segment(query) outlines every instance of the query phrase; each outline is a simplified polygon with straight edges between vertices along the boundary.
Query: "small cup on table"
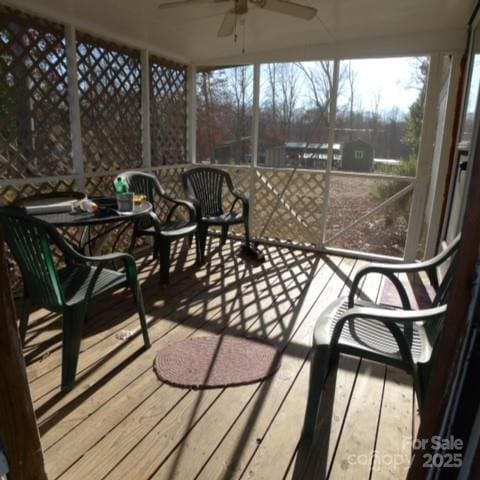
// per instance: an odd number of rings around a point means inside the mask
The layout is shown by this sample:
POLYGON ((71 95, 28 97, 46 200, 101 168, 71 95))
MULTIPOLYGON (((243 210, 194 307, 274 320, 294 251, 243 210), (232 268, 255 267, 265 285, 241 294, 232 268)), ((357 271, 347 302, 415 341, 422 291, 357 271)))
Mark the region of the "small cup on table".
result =
POLYGON ((124 192, 122 193, 117 193, 116 195, 118 211, 123 212, 131 212, 133 209, 133 193, 129 192, 124 192))
POLYGON ((146 200, 146 196, 142 194, 135 194, 133 198, 133 207, 135 211, 136 211, 140 210, 143 204, 144 204, 146 200))

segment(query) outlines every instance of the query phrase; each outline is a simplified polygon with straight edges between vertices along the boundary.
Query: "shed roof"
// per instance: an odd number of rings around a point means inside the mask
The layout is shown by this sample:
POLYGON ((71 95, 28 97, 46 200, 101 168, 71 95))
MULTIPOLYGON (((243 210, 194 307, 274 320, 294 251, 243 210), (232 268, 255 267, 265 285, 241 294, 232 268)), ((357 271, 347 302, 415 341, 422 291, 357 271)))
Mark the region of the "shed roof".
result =
MULTIPOLYGON (((328 148, 328 144, 326 143, 321 143, 323 144, 318 143, 296 142, 286 142, 285 144, 285 148, 296 149, 303 149, 307 148, 310 150, 327 150, 328 148)), ((334 143, 333 145, 333 149, 336 150, 340 150, 341 148, 341 144, 339 143, 334 143)))

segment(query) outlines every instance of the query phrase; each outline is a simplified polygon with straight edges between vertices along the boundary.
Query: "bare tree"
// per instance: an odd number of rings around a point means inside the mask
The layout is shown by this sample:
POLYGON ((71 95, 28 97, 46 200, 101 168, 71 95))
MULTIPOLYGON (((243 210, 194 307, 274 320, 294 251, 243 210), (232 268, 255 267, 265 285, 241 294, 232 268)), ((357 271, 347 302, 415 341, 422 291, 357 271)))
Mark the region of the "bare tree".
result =
POLYGON ((276 79, 276 74, 277 64, 268 64, 267 67, 268 78, 270 97, 271 114, 271 118, 272 124, 276 124, 277 117, 276 106, 276 88, 277 84, 276 79))
POLYGON ((316 61, 318 62, 298 63, 296 65, 304 74, 308 84, 310 93, 310 98, 315 108, 319 110, 323 114, 328 113, 328 110, 330 102, 330 97, 333 85, 333 63, 329 61, 316 61))
POLYGON ((375 148, 377 144, 377 140, 380 127, 381 108, 381 104, 382 94, 381 89, 374 92, 371 102, 371 110, 370 114, 371 124, 371 143, 375 148))
POLYGON ((233 101, 232 133, 235 139, 234 156, 233 161, 239 163, 243 163, 246 157, 249 152, 249 148, 247 142, 247 138, 250 134, 248 118, 248 111, 252 101, 253 72, 251 66, 246 65, 233 68, 229 73, 228 78, 228 84, 229 96, 233 101))
POLYGON ((279 81, 281 93, 281 113, 283 132, 283 138, 287 140, 290 139, 292 125, 295 115, 298 98, 298 69, 292 64, 282 64, 280 70, 279 81))
POLYGON ((272 144, 283 143, 290 138, 296 111, 298 98, 298 77, 299 73, 298 68, 293 64, 286 63, 282 64, 269 64, 266 66, 267 80, 268 87, 265 93, 265 97, 264 108, 268 122, 264 126, 266 136, 272 144))
POLYGON ((198 133, 197 138, 200 160, 214 161, 215 151, 215 145, 218 139, 223 137, 223 129, 219 129, 222 119, 222 106, 224 102, 224 98, 225 80, 222 75, 217 72, 201 72, 197 78, 197 101, 198 123, 198 133))
POLYGON ((351 61, 349 61, 348 66, 346 71, 347 73, 347 79, 349 91, 349 141, 353 141, 354 117, 355 92, 356 80, 356 76, 355 72, 352 67, 351 61))
MULTIPOLYGON (((333 90, 334 61, 317 61, 316 62, 298 63, 294 64, 303 72, 310 96, 312 107, 307 114, 311 117, 312 131, 310 137, 315 137, 320 141, 326 141, 326 135, 329 125, 329 118, 331 102, 331 97, 333 90)), ((340 96, 344 92, 347 76, 347 70, 343 65, 339 73, 337 96, 340 96)))

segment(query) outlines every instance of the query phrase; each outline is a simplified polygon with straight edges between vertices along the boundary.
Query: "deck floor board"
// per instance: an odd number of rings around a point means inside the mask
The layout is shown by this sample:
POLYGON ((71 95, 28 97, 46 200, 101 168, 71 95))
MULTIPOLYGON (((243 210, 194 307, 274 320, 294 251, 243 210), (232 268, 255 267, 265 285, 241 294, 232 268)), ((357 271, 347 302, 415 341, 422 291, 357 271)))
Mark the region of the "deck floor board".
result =
MULTIPOLYGON (((41 309, 32 315, 25 350, 27 368, 50 479, 241 479, 370 478, 403 478, 407 467, 392 468, 372 460, 375 450, 385 458, 394 453, 396 444, 411 436, 417 424, 411 379, 403 372, 363 360, 341 356, 338 370, 330 377, 325 390, 328 400, 317 430, 319 439, 307 451, 299 442, 308 389, 312 331, 318 314, 330 301, 347 292, 353 275, 367 262, 265 246, 266 262, 261 265, 250 264, 238 256, 238 242, 228 242, 222 247, 215 238, 209 244, 210 255, 204 265, 195 265, 194 251, 178 244, 175 249, 170 284, 165 287, 158 283, 158 266, 147 258, 138 259, 139 273, 144 295, 152 347, 146 350, 142 346, 138 319, 131 298, 123 291, 92 306, 82 345, 76 387, 69 393, 60 392, 61 319, 41 309), (159 381, 152 368, 155 353, 164 346, 188 337, 219 334, 245 335, 274 342, 283 352, 281 367, 273 377, 260 383, 231 388, 204 390, 189 390, 172 387, 159 381), (348 464, 354 456, 368 459, 365 465, 348 464), (130 339, 120 339, 119 332, 134 333, 130 339)), ((380 289, 380 279, 372 278, 362 285, 363 294, 377 299, 380 289)))

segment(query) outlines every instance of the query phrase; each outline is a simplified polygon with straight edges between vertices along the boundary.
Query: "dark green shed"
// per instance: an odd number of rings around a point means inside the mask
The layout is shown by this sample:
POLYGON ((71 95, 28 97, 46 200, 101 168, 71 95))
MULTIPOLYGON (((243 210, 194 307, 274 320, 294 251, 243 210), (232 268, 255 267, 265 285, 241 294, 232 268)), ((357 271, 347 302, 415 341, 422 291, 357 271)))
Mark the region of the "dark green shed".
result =
POLYGON ((372 146, 366 142, 358 139, 345 143, 342 150, 342 170, 349 171, 372 172, 374 168, 374 151, 372 146))

